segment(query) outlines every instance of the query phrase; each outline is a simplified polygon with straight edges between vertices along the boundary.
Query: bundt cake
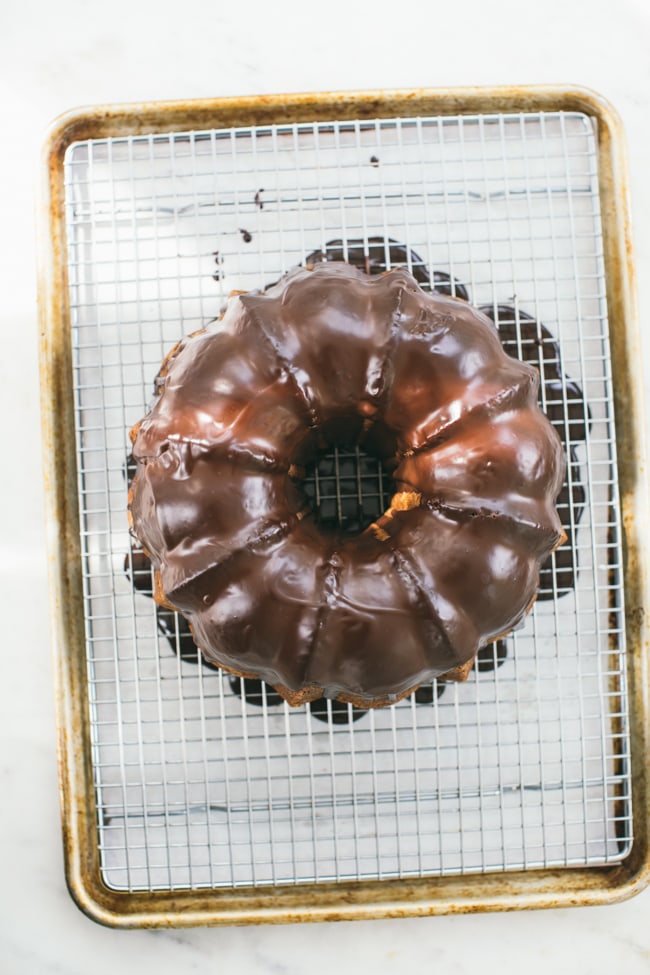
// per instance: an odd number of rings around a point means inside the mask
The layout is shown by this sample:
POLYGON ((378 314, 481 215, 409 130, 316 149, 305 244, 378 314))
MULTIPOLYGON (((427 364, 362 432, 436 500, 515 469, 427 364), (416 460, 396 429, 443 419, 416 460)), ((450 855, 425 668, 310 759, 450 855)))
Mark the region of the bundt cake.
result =
POLYGON ((186 615, 204 657, 238 676, 262 678, 294 706, 326 695, 364 708, 391 704, 431 678, 465 679, 480 646, 518 625, 534 600, 541 563, 564 537, 554 505, 564 475, 564 454, 558 437, 536 404, 538 373, 504 353, 491 322, 464 300, 424 292, 408 272, 399 268, 374 278, 347 264, 329 262, 295 270, 265 292, 233 295, 221 320, 181 341, 166 357, 156 381, 157 396, 151 412, 130 431, 137 468, 129 500, 132 529, 154 564, 157 601, 186 615), (389 508, 359 535, 344 538, 318 530, 301 484, 307 465, 333 444, 355 442, 392 469, 395 490, 389 508))

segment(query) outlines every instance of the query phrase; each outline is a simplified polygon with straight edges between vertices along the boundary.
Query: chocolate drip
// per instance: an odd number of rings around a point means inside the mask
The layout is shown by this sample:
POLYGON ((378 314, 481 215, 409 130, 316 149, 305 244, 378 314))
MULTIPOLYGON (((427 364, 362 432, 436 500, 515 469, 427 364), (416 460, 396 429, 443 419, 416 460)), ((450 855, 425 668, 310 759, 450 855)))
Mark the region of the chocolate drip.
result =
POLYGON ((355 707, 338 700, 333 700, 322 697, 307 705, 310 714, 318 720, 326 723, 341 724, 347 724, 358 721, 362 717, 367 714, 367 710, 355 707))
POLYGON ((507 641, 503 639, 499 639, 479 649, 477 656, 476 666, 479 673, 491 672, 502 666, 506 659, 508 654, 508 646, 507 641))
POLYGON ((231 689, 233 693, 242 698, 249 704, 262 707, 266 701, 267 706, 277 706, 283 703, 282 697, 270 686, 259 680, 251 678, 241 678, 229 674, 228 681, 231 689))
POLYGON ((338 239, 327 242, 323 250, 316 250, 307 255, 304 264, 310 265, 325 261, 330 262, 346 262, 358 268, 369 275, 379 275, 392 268, 401 267, 407 268, 421 287, 427 292, 431 291, 469 301, 468 291, 462 283, 445 272, 437 270, 433 270, 433 287, 427 266, 418 254, 392 238, 371 237, 366 240, 361 238, 344 240, 338 239))
MULTIPOLYGON (((160 633, 166 640, 173 651, 185 662, 196 664, 200 663, 209 670, 219 670, 201 654, 194 640, 187 620, 181 615, 163 606, 156 604, 155 609, 157 627, 160 633)), ((151 563, 142 550, 135 548, 125 557, 124 570, 134 588, 143 595, 153 598, 152 570, 151 563)))
POLYGON ((445 685, 443 682, 437 681, 432 684, 422 684, 413 694, 416 704, 431 704, 435 698, 439 698, 444 693, 445 685))
POLYGON ((504 349, 510 356, 528 362, 540 372, 539 402, 563 442, 568 458, 566 473, 557 502, 557 509, 567 539, 541 567, 538 599, 547 600, 564 595, 576 587, 577 553, 575 531, 583 515, 586 498, 575 447, 576 443, 586 439, 591 420, 589 410, 580 387, 563 374, 559 346, 548 329, 530 315, 509 305, 484 305, 479 309, 495 322, 504 349))

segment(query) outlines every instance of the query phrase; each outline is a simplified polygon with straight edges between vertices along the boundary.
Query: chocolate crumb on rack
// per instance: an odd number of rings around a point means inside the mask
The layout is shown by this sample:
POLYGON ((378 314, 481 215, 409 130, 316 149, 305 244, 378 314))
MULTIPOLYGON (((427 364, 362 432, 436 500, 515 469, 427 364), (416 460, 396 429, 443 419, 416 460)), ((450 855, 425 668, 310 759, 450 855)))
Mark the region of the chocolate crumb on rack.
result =
POLYGON ((212 275, 213 280, 218 281, 222 280, 224 276, 222 268, 223 261, 219 250, 216 251, 213 251, 211 256, 214 258, 214 262, 216 269, 212 275))

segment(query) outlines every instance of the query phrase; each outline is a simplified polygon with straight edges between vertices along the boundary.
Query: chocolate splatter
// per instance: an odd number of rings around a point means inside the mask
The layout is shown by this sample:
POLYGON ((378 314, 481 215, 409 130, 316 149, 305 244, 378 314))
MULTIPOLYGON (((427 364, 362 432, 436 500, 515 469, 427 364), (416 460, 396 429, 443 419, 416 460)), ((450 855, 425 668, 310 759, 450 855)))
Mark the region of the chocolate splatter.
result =
POLYGON ((421 685, 413 694, 416 704, 431 704, 435 698, 439 698, 444 693, 446 685, 444 681, 434 681, 434 683, 421 685))
POLYGON ((229 675, 228 680, 232 692, 243 699, 248 703, 259 707, 263 707, 265 698, 267 706, 275 706, 283 704, 283 700, 279 694, 269 685, 258 679, 246 678, 241 678, 233 675, 229 675))
POLYGON ((213 280, 218 281, 222 280, 224 276, 223 272, 221 268, 223 260, 218 250, 211 253, 214 259, 214 263, 217 269, 215 271, 212 275, 213 280))
POLYGON ((479 649, 475 666, 480 673, 494 671, 504 663, 507 657, 508 651, 507 642, 503 639, 499 639, 479 649))
POLYGON ((367 714, 367 710, 358 708, 336 700, 329 700, 326 698, 322 697, 317 700, 307 705, 307 707, 312 716, 321 721, 326 722, 330 721, 334 724, 346 724, 357 721, 362 717, 367 714))

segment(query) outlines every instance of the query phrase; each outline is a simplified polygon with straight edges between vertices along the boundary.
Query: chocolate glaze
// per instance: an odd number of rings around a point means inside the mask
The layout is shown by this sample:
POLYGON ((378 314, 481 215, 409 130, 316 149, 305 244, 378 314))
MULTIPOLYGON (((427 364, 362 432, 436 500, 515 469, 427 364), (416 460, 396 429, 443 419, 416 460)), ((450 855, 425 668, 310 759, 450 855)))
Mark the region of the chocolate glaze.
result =
POLYGON ((158 599, 186 614, 205 657, 241 675, 265 680, 294 705, 324 694, 367 707, 387 704, 436 676, 463 674, 481 646, 519 622, 535 595, 539 565, 562 537, 553 503, 565 474, 561 443, 536 405, 537 381, 535 370, 506 356, 490 322, 463 300, 423 292, 402 268, 373 278, 346 264, 323 262, 311 270, 297 269, 264 294, 235 296, 218 324, 185 340, 166 360, 156 383, 158 398, 151 413, 132 431, 138 472, 132 486, 131 512, 134 530, 156 566, 158 599), (302 467, 352 428, 363 447, 391 462, 397 491, 387 512, 364 532, 351 538, 332 538, 316 528, 300 485, 302 467))

